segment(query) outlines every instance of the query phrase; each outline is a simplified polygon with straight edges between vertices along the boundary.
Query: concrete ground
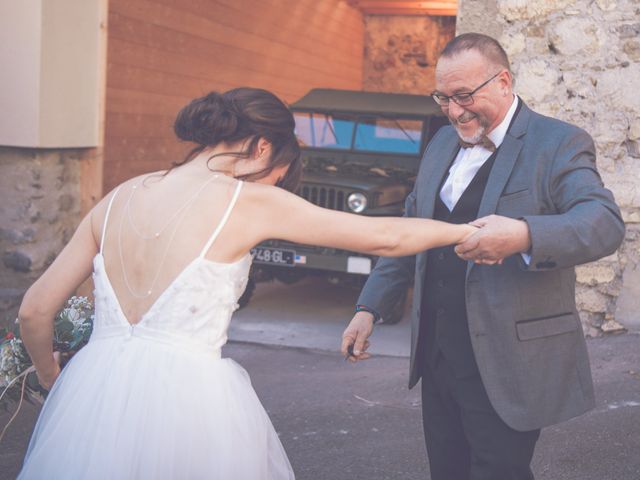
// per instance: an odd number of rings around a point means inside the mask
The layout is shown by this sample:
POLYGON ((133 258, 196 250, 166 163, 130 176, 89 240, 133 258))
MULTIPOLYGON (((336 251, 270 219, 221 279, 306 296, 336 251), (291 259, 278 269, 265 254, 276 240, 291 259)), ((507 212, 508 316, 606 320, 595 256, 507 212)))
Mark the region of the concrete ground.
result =
MULTIPOLYGON (((310 277, 292 285, 284 285, 278 282, 259 283, 248 307, 236 312, 230 328, 230 339, 237 341, 331 351, 339 351, 342 333, 352 316, 359 292, 339 285, 333 285, 318 277, 310 277)), ((410 348, 410 326, 407 308, 403 320, 396 325, 377 325, 370 339, 371 343, 370 351, 374 354, 408 357, 410 348)))
MULTIPOLYGON (((397 325, 376 327, 371 349, 378 354, 370 360, 354 365, 346 363, 337 352, 341 332, 351 313, 355 294, 317 281, 306 281, 291 287, 260 285, 252 304, 234 319, 230 342, 223 354, 235 359, 249 371, 255 388, 280 435, 299 480, 363 480, 430 479, 422 436, 419 389, 407 390, 408 362, 407 356, 408 328, 406 320, 397 325)), ((640 480, 640 334, 626 334, 588 340, 596 389, 597 408, 581 417, 544 430, 536 450, 533 465, 537 480, 640 480)), ((38 409, 29 404, 8 432, 0 448, 0 480, 15 479, 38 409)), ((0 426, 7 420, 8 414, 0 414, 0 426)))

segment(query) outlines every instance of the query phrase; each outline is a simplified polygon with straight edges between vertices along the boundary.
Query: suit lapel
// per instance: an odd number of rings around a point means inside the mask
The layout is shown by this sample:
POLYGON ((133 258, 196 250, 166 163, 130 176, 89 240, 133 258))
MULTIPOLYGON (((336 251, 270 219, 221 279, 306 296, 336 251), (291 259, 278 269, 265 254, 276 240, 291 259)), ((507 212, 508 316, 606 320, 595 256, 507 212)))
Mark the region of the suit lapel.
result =
MULTIPOLYGON (((523 101, 520 109, 504 139, 498 150, 496 158, 490 174, 487 183, 478 211, 478 219, 496 212, 498 201, 503 191, 515 165, 516 161, 524 143, 522 138, 525 134, 530 117, 530 111, 523 101)), ((473 262, 468 262, 467 275, 474 264, 473 262)))
POLYGON ((498 150, 496 159, 487 182, 487 185, 478 210, 478 218, 482 217, 495 213, 499 198, 502 193, 514 167, 516 161, 523 146, 523 142, 521 138, 526 132, 526 128, 529 121, 530 111, 527 106, 523 103, 518 113, 498 150))
POLYGON ((478 211, 478 218, 486 216, 495 213, 497 206, 498 200, 510 176, 516 161, 518 155, 523 145, 522 141, 509 135, 506 135, 499 149, 492 169, 491 170, 483 196, 478 211))
POLYGON ((436 197, 438 193, 438 189, 445 174, 453 162, 458 151, 458 139, 454 129, 453 134, 443 141, 443 145, 439 149, 442 154, 435 158, 431 167, 426 169, 426 173, 428 177, 424 188, 422 204, 419 212, 419 216, 425 218, 432 218, 434 213, 436 197))

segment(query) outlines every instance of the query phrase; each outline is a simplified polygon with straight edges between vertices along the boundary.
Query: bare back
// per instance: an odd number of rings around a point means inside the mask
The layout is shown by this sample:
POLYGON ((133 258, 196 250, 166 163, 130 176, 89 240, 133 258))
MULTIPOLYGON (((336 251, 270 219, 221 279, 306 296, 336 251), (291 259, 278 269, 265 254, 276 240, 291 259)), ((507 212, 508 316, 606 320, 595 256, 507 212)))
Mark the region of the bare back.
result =
POLYGON ((130 323, 136 323, 155 303, 162 294, 189 265, 200 257, 214 263, 229 264, 239 261, 247 255, 251 246, 236 240, 242 237, 242 222, 238 221, 237 202, 241 195, 241 183, 231 178, 211 173, 208 178, 177 171, 163 177, 153 174, 135 178, 121 185, 107 198, 106 209, 102 208, 102 228, 98 236, 107 275, 124 314, 130 323))

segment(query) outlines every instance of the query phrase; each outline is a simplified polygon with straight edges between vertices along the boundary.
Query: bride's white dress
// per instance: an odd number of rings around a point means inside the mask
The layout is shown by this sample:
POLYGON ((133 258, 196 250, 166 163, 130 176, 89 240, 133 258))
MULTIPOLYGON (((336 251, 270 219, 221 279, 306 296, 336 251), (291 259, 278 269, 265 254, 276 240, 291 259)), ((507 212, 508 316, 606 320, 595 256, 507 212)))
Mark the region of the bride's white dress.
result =
MULTIPOLYGON (((225 344, 231 315, 246 284, 251 260, 249 255, 234 263, 216 263, 203 258, 227 220, 241 187, 239 183, 232 201, 218 227, 200 254, 174 280, 137 324, 131 325, 125 317, 105 270, 102 244, 94 260, 95 306, 94 329, 89 343, 67 364, 47 398, 30 441, 20 479, 110 480, 209 479, 249 480, 294 479, 292 469, 277 434, 253 389, 246 371, 231 359, 221 358, 220 349, 225 344)), ((105 228, 111 207, 109 203, 105 228)))

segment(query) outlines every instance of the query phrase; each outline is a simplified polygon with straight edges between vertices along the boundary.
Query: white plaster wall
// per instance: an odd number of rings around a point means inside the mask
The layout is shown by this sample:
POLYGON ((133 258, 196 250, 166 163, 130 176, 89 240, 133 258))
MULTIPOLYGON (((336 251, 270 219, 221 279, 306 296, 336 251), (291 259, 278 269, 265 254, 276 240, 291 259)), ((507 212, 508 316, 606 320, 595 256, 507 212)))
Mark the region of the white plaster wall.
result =
POLYGON ((2 70, 0 77, 0 145, 33 145, 37 143, 39 128, 38 115, 40 100, 40 87, 41 69, 40 60, 42 9, 41 2, 25 1, 0 0, 0 63, 2 70))
POLYGON ((102 47, 100 30, 103 24, 101 0, 0 0, 0 63, 3 67, 0 77, 0 145, 30 147, 74 147, 97 146, 99 138, 100 75, 102 47))

